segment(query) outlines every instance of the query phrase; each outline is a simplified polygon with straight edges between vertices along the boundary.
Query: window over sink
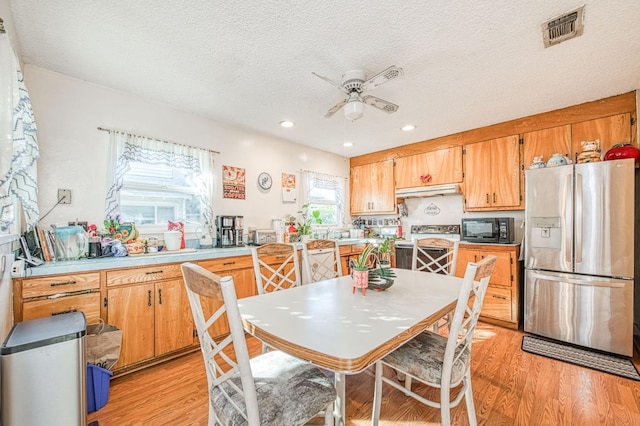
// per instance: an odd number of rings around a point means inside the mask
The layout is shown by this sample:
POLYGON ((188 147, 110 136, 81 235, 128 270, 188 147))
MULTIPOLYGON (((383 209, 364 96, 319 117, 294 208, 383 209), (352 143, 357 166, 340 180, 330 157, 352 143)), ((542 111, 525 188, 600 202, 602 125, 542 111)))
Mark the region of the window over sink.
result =
POLYGON ((345 183, 346 179, 343 177, 334 176, 308 171, 302 171, 302 186, 304 202, 307 206, 309 212, 316 210, 320 212, 320 217, 322 220, 322 226, 342 226, 344 223, 344 203, 345 183))
POLYGON ((110 157, 107 196, 105 202, 105 218, 114 213, 119 213, 124 221, 134 222, 138 226, 147 227, 160 226, 165 230, 168 221, 182 221, 186 223, 198 223, 211 222, 213 183, 213 164, 212 151, 115 131, 109 131, 110 157))

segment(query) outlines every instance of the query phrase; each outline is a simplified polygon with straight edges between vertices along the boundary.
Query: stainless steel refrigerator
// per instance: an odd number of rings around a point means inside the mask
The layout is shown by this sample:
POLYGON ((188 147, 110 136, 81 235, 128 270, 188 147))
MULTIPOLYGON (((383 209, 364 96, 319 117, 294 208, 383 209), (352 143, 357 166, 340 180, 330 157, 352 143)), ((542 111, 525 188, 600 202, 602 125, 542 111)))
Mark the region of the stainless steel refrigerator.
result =
POLYGON ((618 160, 570 165, 530 170, 526 171, 524 329, 528 332, 570 343, 608 352, 629 356, 633 354, 634 240, 634 159, 618 160))

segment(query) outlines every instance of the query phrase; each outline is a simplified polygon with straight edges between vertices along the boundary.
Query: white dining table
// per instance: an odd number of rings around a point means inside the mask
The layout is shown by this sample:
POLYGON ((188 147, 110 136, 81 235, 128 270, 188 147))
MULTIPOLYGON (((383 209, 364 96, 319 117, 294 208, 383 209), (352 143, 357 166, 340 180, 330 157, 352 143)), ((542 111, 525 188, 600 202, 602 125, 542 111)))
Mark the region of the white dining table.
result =
POLYGON ((344 276, 275 292, 239 299, 238 303, 245 330, 270 346, 323 368, 334 371, 337 396, 334 410, 338 426, 345 423, 345 375, 359 373, 430 326, 455 307, 462 282, 461 278, 424 272, 399 269, 394 269, 396 276, 393 286, 383 291, 367 290, 364 296, 359 288, 353 293, 351 276, 344 276))

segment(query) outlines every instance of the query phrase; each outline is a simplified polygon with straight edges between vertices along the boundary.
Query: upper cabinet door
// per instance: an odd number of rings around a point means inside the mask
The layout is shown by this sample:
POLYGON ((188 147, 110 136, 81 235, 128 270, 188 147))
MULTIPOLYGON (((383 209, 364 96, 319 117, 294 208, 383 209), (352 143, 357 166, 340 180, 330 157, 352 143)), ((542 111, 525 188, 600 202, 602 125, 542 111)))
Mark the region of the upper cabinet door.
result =
POLYGON ((393 160, 386 160, 381 162, 377 162, 360 166, 355 166, 351 168, 351 198, 350 211, 351 215, 376 214, 392 214, 396 213, 395 194, 393 172, 394 168, 393 164, 393 160))
POLYGON ((491 201, 492 185, 491 178, 491 141, 476 143, 465 145, 465 180, 464 185, 465 203, 466 209, 491 207, 491 201))
POLYGON ((565 125, 552 128, 526 133, 523 134, 523 160, 524 168, 528 169, 533 161, 534 157, 542 156, 545 163, 555 153, 559 153, 572 159, 571 136, 571 125, 565 125))
POLYGON ((573 124, 571 128, 573 156, 571 158, 575 161, 577 153, 582 151, 581 141, 591 141, 599 139, 601 151, 603 155, 614 145, 620 143, 631 143, 631 113, 626 113, 573 124))
POLYGON ((494 139, 491 143, 491 167, 493 192, 492 203, 492 207, 508 208, 512 207, 517 208, 521 206, 520 164, 519 144, 519 140, 518 136, 509 136, 504 138, 494 139))
POLYGON ((410 156, 397 158, 395 162, 395 170, 396 188, 400 189, 462 182, 462 146, 455 146, 455 147, 440 149, 410 156))
POLYGON ((501 210, 522 208, 521 193, 519 139, 516 135, 465 145, 465 210, 501 210))

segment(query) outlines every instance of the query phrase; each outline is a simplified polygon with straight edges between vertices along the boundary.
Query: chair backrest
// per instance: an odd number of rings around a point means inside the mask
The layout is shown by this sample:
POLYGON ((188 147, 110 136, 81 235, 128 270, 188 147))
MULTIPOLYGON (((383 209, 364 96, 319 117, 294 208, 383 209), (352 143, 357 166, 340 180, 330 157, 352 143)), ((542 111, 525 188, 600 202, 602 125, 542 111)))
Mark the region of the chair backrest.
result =
MULTIPOLYGON (((469 368, 471 347, 473 339, 473 335, 478 319, 491 275, 495 268, 497 257, 489 255, 476 264, 469 262, 466 268, 454 315, 449 328, 449 335, 444 356, 442 382, 450 381, 452 368, 459 359, 465 360, 465 368, 469 368)), ((458 383, 451 383, 452 387, 458 383)))
POLYGON ((455 275, 456 266, 459 242, 443 238, 423 238, 414 241, 412 260, 412 270, 440 273, 448 275, 455 275))
POLYGON ((301 285, 301 279, 297 252, 293 244, 275 243, 262 245, 258 247, 252 247, 252 255, 257 288, 259 294, 280 290, 301 285))
POLYGON ((328 240, 311 240, 303 245, 303 251, 302 256, 305 275, 305 282, 310 283, 341 276, 343 274, 342 270, 340 254, 338 245, 336 241, 328 240))
POLYGON ((234 285, 233 278, 229 276, 222 278, 197 265, 190 263, 183 263, 181 267, 184 280, 205 363, 209 390, 225 381, 244 397, 246 409, 246 414, 240 409, 230 396, 223 392, 229 403, 245 416, 249 424, 259 424, 259 417, 255 384, 251 373, 250 360, 245 338, 234 285), (209 332, 210 327, 217 321, 228 321, 230 334, 221 341, 217 342, 212 338, 209 332), (200 297, 221 301, 222 305, 208 318, 205 318, 200 297), (242 389, 235 386, 234 382, 228 379, 236 374, 240 374, 242 389), (226 349, 230 345, 234 346, 235 360, 226 349))

